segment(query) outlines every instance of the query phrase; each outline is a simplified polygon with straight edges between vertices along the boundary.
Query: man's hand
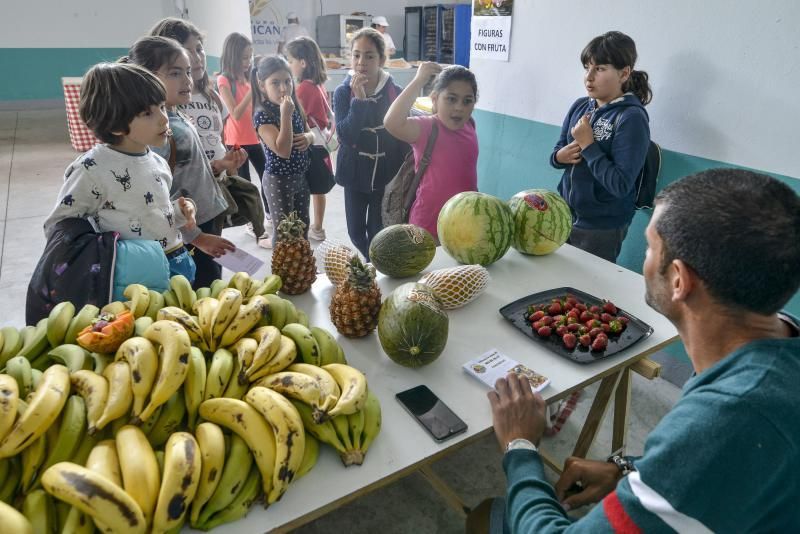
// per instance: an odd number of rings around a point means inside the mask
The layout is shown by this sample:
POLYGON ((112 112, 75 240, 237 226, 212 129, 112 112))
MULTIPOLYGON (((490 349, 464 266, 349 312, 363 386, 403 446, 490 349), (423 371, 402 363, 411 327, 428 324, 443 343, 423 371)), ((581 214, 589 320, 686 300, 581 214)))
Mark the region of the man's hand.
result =
POLYGON ((180 197, 176 200, 178 201, 178 205, 186 222, 184 226, 187 230, 196 227, 196 208, 194 202, 183 197, 180 197))
POLYGON ((494 430, 497 439, 502 450, 505 451, 507 444, 515 439, 522 438, 538 445, 546 427, 546 405, 544 399, 538 394, 533 392, 527 378, 510 373, 506 378, 499 379, 494 386, 496 390, 488 393, 492 409, 494 430))
POLYGON ((584 150, 594 142, 593 131, 590 122, 590 117, 587 113, 579 120, 571 130, 571 134, 582 150, 584 150))
POLYGON ((575 141, 573 141, 560 149, 556 154, 555 158, 557 162, 563 165, 576 164, 580 163, 581 159, 581 149, 579 144, 575 141))
POLYGON ((215 258, 219 258, 229 251, 233 251, 236 250, 236 246, 231 242, 219 236, 213 235, 214 234, 201 233, 191 244, 198 248, 206 254, 215 258))
POLYGON ((615 489, 618 482, 622 476, 621 472, 615 464, 609 462, 595 461, 572 457, 566 459, 564 471, 555 486, 556 495, 566 510, 574 509, 589 504, 598 502, 615 489), (581 489, 578 493, 567 496, 568 490, 578 483, 581 489))

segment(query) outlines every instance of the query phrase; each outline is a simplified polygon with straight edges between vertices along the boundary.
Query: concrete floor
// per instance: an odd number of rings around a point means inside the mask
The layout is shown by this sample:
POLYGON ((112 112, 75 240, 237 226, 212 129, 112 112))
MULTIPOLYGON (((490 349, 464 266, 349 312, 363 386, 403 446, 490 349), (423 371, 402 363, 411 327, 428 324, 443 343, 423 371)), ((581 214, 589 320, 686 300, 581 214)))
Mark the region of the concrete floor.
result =
MULTIPOLYGON (((69 143, 64 109, 38 109, 15 111, 0 111, 0 291, 4 298, 2 325, 24 326, 25 296, 29 279, 45 243, 41 225, 53 207, 65 167, 78 156, 69 143)), ((455 533, 463 531, 463 521, 419 474, 415 474, 369 494, 297 530, 303 533, 343 532, 360 533, 455 533)), ((502 457, 492 435, 434 464, 433 469, 472 507, 488 496, 501 495, 504 490, 504 476, 500 466, 502 457)), ((678 399, 681 390, 660 378, 650 382, 634 374, 631 412, 629 422, 629 454, 641 454, 646 435, 678 399)), ((559 435, 543 440, 543 448, 554 457, 562 460, 570 453, 595 391, 590 388, 583 395, 574 414, 559 435)), ((329 194, 325 225, 328 237, 347 242, 342 191, 338 186, 329 194)), ((253 239, 245 235, 242 228, 227 229, 224 235, 241 247, 269 262, 269 252, 258 247, 253 239)), ((589 456, 603 459, 610 451, 610 419, 613 413, 611 407, 589 456)))

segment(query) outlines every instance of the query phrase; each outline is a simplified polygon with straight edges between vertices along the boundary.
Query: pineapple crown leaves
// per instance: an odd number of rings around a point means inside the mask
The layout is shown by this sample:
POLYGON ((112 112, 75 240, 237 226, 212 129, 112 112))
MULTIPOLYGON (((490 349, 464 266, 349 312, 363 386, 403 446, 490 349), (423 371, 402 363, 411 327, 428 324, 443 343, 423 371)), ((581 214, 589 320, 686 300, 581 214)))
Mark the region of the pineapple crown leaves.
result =
POLYGON ((304 239, 304 234, 306 225, 299 217, 297 212, 293 211, 284 217, 277 226, 278 240, 287 240, 291 241, 300 239, 304 239))
POLYGON ((354 254, 349 261, 349 268, 348 279, 351 284, 361 291, 366 291, 370 289, 374 282, 375 278, 375 272, 371 265, 365 265, 357 254, 354 254))

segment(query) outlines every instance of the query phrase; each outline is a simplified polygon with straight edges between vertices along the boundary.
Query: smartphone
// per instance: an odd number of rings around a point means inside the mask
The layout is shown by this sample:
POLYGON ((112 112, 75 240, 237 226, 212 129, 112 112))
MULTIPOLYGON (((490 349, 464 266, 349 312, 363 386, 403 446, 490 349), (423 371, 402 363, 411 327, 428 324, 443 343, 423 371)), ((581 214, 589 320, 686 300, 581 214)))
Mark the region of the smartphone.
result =
POLYGON ((421 385, 396 394, 396 398, 403 406, 431 435, 438 442, 444 441, 450 437, 465 431, 467 427, 466 423, 462 420, 425 385, 421 385))

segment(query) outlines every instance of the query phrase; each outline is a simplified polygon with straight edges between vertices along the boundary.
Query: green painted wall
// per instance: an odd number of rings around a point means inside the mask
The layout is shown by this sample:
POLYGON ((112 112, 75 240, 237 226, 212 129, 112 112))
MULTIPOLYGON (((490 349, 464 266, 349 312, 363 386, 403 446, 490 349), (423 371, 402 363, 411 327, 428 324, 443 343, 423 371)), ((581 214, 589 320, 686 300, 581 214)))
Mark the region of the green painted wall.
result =
MULTIPOLYGON (((80 77, 94 64, 104 61, 114 61, 127 53, 127 48, 1 48, 0 53, 0 72, 7 73, 0 87, 0 101, 25 100, 44 100, 63 99, 63 92, 61 82, 61 77, 80 77)), ((209 73, 219 70, 219 58, 215 56, 208 56, 209 73)))
MULTIPOLYGON (((478 166, 479 190, 506 199, 524 189, 539 188, 556 189, 561 173, 549 165, 549 158, 560 132, 560 127, 483 110, 476 110, 473 115, 476 121, 480 150, 478 166)), ((738 167, 727 163, 671 151, 663 150, 662 170, 659 187, 664 186, 684 176, 715 167, 738 167)), ((642 210, 637 213, 626 238, 617 263, 640 274, 646 248, 644 230, 650 218, 650 210, 642 210)), ((800 179, 770 173, 766 173, 786 183, 800 194, 800 179)), ((792 313, 800 317, 800 292, 792 298, 787 308, 792 313)), ((682 347, 676 344, 668 351, 678 358, 687 359, 682 347)))

